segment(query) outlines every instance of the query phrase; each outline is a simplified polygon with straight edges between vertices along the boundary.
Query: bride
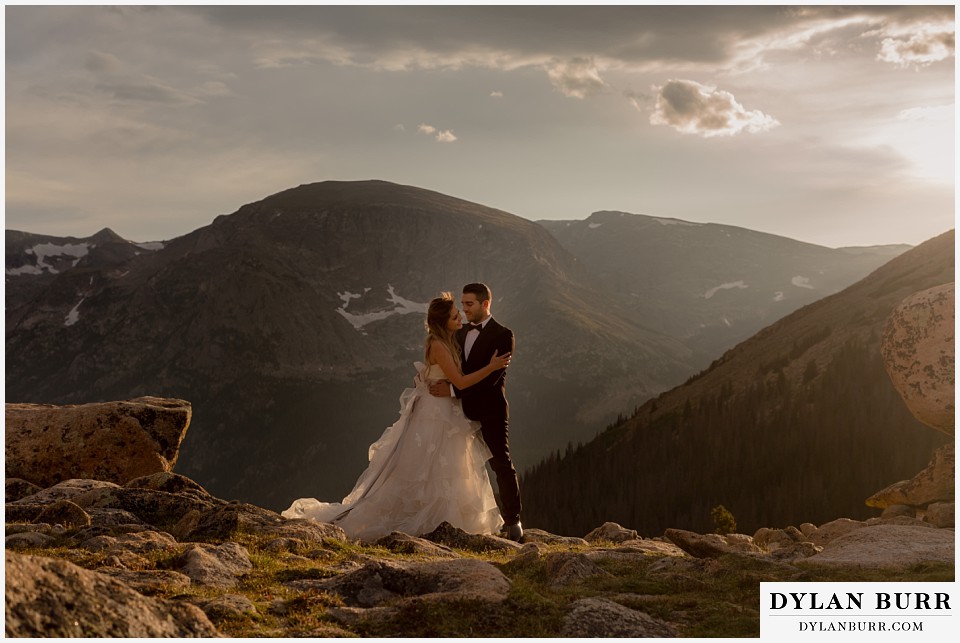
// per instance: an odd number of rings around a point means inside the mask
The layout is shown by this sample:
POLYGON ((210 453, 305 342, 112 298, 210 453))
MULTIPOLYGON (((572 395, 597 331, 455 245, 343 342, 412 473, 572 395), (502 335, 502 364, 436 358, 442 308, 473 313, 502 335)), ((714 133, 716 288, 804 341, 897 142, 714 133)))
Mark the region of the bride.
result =
POLYGON ((433 531, 443 520, 470 533, 496 533, 502 522, 485 466, 491 455, 479 434, 479 423, 466 418, 457 398, 430 396, 430 381, 445 379, 461 390, 476 384, 495 371, 509 367, 511 354, 494 355, 486 367, 468 375, 462 374, 460 351, 453 334, 462 327, 461 316, 450 293, 446 292, 429 303, 426 322, 425 364, 415 363, 418 372, 414 380, 415 388, 404 390, 400 398, 400 418, 368 449, 369 464, 342 503, 328 503, 309 498, 295 500, 281 515, 288 518, 307 518, 340 526, 351 538, 372 541, 393 531, 419 535, 433 531))

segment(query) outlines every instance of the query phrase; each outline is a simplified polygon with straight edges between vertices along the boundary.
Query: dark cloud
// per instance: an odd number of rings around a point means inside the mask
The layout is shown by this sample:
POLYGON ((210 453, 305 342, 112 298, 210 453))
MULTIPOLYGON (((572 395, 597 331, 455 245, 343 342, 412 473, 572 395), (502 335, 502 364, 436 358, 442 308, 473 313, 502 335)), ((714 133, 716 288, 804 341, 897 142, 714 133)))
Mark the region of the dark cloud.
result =
POLYGON ((758 110, 749 111, 739 104, 731 93, 702 85, 691 80, 671 80, 658 88, 658 96, 650 120, 652 124, 668 125, 681 132, 700 135, 706 137, 735 135, 745 130, 749 132, 759 132, 775 127, 779 123, 772 117, 758 110))
POLYGON ((474 6, 233 6, 185 7, 180 10, 199 13, 219 28, 241 31, 266 39, 276 35, 322 41, 352 53, 354 63, 363 64, 400 50, 419 49, 439 55, 470 51, 495 51, 521 57, 541 55, 563 59, 586 56, 600 56, 630 64, 664 61, 699 63, 722 63, 734 57, 738 42, 827 20, 842 20, 861 15, 878 23, 905 24, 925 19, 948 21, 953 16, 951 7, 809 7, 755 6, 474 6))

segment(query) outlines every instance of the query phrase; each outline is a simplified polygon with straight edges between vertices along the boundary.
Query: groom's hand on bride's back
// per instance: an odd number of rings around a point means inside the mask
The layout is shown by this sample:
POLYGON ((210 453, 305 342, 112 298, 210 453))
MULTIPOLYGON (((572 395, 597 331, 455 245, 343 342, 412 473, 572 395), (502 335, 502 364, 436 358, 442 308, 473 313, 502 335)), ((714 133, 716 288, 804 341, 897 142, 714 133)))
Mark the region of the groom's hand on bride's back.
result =
POLYGON ((438 397, 452 397, 450 382, 447 380, 435 380, 430 383, 429 389, 431 395, 438 397))

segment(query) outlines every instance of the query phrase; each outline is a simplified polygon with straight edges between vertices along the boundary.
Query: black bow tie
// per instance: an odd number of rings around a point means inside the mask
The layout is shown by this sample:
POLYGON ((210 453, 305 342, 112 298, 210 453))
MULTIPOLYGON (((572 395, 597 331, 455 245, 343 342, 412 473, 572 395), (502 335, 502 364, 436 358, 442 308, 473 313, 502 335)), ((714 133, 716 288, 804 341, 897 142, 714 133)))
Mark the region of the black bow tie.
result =
POLYGON ((469 324, 463 325, 467 332, 474 329, 480 331, 483 329, 483 325, 478 323, 479 324, 475 324, 471 323, 469 324))

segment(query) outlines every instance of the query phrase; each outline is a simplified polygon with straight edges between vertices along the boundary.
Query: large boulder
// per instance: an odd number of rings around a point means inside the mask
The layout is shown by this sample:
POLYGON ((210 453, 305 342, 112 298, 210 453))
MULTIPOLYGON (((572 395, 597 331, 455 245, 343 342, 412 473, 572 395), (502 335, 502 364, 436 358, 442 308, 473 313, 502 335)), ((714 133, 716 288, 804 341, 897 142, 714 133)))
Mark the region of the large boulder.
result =
POLYGON ((179 572, 186 575, 196 584, 219 587, 231 587, 237 584, 240 576, 254 569, 247 550, 242 546, 232 541, 215 546, 207 544, 191 544, 176 560, 179 572))
POLYGON ((45 488, 71 478, 86 478, 123 484, 132 479, 158 472, 170 472, 176 462, 179 448, 190 422, 192 410, 190 403, 183 400, 151 397, 141 397, 134 400, 76 405, 6 404, 6 476, 23 479, 45 488))
POLYGON ((955 378, 954 335, 955 329, 954 284, 950 283, 919 292, 907 298, 893 311, 883 331, 881 350, 889 376, 910 410, 918 420, 939 431, 953 437, 955 418, 954 396, 955 378))
POLYGON ((953 565, 955 548, 953 530, 932 528, 882 524, 854 530, 827 543, 820 553, 805 559, 805 563, 829 566, 845 566, 861 568, 875 568, 904 569, 922 563, 936 562, 953 565))
POLYGON ((938 448, 927 467, 910 480, 898 482, 876 493, 865 501, 869 507, 885 508, 895 505, 908 505, 914 507, 924 507, 935 502, 953 502, 955 497, 955 484, 954 480, 955 454, 954 442, 938 448))
POLYGON ((680 634, 673 626, 638 610, 634 610, 604 598, 587 598, 578 600, 571 604, 571 610, 564 619, 561 636, 576 638, 675 638, 680 634))
POLYGON ((69 637, 74 638, 107 637, 141 638, 150 637, 217 637, 217 631, 205 614, 196 606, 146 597, 122 582, 103 574, 83 569, 67 561, 18 554, 7 551, 6 555, 5 618, 5 636, 10 637, 69 637))
POLYGON ((499 602, 506 599, 510 588, 510 581, 494 566, 484 561, 473 559, 455 559, 450 560, 403 563, 384 561, 373 561, 354 571, 323 581, 300 581, 308 584, 311 589, 333 592, 341 596, 347 606, 368 608, 399 600, 441 601, 466 601, 499 602))
POLYGON ((707 534, 703 535, 685 530, 671 528, 666 530, 664 534, 666 538, 689 554, 698 558, 716 558, 728 554, 761 554, 761 549, 753 543, 751 538, 736 534, 722 536, 718 534, 707 534))

